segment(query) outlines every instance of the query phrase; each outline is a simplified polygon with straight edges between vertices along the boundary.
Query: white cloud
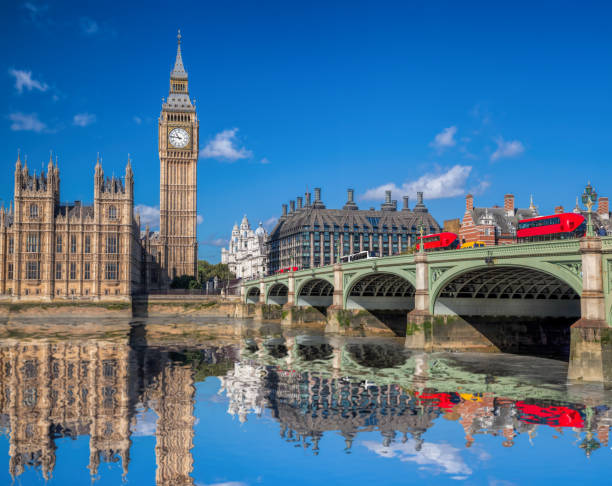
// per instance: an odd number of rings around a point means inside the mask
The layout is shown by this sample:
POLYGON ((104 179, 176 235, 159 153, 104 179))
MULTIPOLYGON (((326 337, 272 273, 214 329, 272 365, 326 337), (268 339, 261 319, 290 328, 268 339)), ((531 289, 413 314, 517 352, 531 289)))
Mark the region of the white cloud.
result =
POLYGON ((198 214, 196 218, 197 224, 202 224, 204 221, 204 219, 202 215, 198 214))
POLYGON ((144 226, 148 225, 151 229, 155 228, 159 228, 160 215, 160 211, 158 207, 154 206, 150 206, 142 204, 139 204, 134 207, 134 211, 140 215, 141 225, 144 226))
POLYGON ((478 182, 475 186, 471 187, 467 192, 468 192, 473 195, 478 195, 484 193, 490 186, 491 185, 489 181, 483 180, 478 182))
POLYGON ((457 126, 452 126, 442 130, 442 132, 438 133, 430 144, 430 146, 440 150, 456 145, 456 141, 454 137, 457 131, 457 126))
POLYGON ((22 5, 29 12, 30 20, 34 22, 38 20, 48 9, 48 5, 37 5, 31 2, 27 2, 22 5))
POLYGON ((252 156, 252 152, 243 147, 238 147, 238 140, 236 135, 238 131, 237 127, 232 129, 225 130, 217 134, 200 152, 200 157, 205 158, 213 158, 226 161, 233 162, 240 159, 248 158, 252 156))
POLYGON ((210 238, 201 242, 202 245, 207 245, 212 246, 223 247, 227 245, 229 243, 227 239, 221 238, 217 238, 213 236, 210 237, 210 238))
POLYGON ((76 126, 85 127, 95 122, 96 120, 96 115, 94 114, 85 113, 82 113, 74 115, 73 120, 73 124, 76 126))
POLYGON ((416 196, 417 191, 422 191, 426 199, 433 199, 453 197, 461 195, 466 192, 465 186, 472 169, 472 166, 455 165, 446 172, 438 173, 429 173, 425 174, 415 181, 409 181, 405 182, 398 187, 395 183, 389 183, 367 190, 361 197, 362 200, 379 200, 384 198, 386 190, 391 190, 395 199, 402 196, 407 195, 413 198, 416 196))
POLYGON ((491 156, 491 162, 499 159, 504 158, 516 157, 524 152, 524 147, 522 143, 517 140, 510 141, 506 141, 501 137, 499 137, 495 140, 497 144, 497 149, 491 156))
POLYGON ((264 228, 268 231, 269 231, 275 227, 278 221, 278 217, 272 217, 263 222, 263 224, 264 228))
POLYGON ((261 164, 264 164, 265 165, 270 163, 270 161, 265 157, 261 159, 261 164))
POLYGON ((157 415, 150 410, 145 410, 136 415, 136 424, 131 426, 131 431, 134 436, 154 436, 156 431, 157 415))
POLYGON ((138 116, 134 116, 133 119, 134 122, 139 125, 142 124, 142 118, 138 116))
POLYGON ((36 113, 26 114, 20 112, 16 112, 8 115, 8 117, 12 122, 10 129, 14 131, 28 131, 41 132, 47 130, 47 125, 38 119, 38 115, 36 113))
POLYGON ((32 78, 32 71, 18 70, 12 68, 8 70, 9 74, 15 78, 15 87, 18 92, 22 93, 25 87, 28 91, 37 90, 43 92, 47 91, 49 87, 46 83, 33 79, 32 78))
POLYGON ((86 17, 82 17, 79 21, 79 25, 83 33, 87 35, 91 35, 95 34, 99 31, 99 27, 96 21, 90 18, 86 17))
POLYGON ((390 446, 386 447, 379 443, 372 441, 365 441, 361 443, 364 446, 382 457, 389 458, 396 458, 403 462, 413 462, 419 465, 423 469, 433 466, 436 470, 432 472, 443 472, 447 474, 458 475, 468 475, 472 474, 472 470, 463 460, 457 448, 445 443, 437 443, 427 442, 421 445, 421 450, 416 449, 417 444, 414 439, 410 439, 404 443, 392 443, 390 446))

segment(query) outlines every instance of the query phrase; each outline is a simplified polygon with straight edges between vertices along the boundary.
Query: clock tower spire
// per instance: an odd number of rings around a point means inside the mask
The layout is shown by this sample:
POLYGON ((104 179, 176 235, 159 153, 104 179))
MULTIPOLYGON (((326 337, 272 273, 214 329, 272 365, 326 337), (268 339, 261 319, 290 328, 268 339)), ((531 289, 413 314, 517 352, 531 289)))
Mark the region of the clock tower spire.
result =
POLYGON ((163 104, 159 120, 158 141, 160 164, 160 234, 162 246, 160 254, 160 262, 163 272, 164 282, 167 286, 173 278, 184 275, 197 277, 197 163, 199 147, 199 124, 194 104, 189 96, 188 76, 183 63, 181 48, 181 35, 179 30, 177 37, 178 44, 175 63, 170 75, 170 88, 168 97, 163 104))

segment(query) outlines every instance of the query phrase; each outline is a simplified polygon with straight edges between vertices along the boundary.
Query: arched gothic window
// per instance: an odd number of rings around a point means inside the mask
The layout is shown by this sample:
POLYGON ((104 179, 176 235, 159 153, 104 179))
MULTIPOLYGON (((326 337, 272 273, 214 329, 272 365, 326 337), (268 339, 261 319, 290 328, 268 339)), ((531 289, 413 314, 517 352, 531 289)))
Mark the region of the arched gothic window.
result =
POLYGON ((30 217, 33 218, 38 218, 38 206, 35 204, 31 204, 30 207, 30 217))
POLYGON ((114 206, 110 206, 108 210, 108 215, 109 219, 113 219, 111 220, 117 219, 117 208, 114 206))

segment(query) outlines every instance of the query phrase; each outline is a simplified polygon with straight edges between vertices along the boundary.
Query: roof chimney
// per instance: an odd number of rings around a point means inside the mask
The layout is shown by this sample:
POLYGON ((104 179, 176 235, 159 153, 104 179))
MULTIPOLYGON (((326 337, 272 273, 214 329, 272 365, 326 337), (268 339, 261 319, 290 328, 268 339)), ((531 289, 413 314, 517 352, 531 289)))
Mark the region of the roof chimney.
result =
POLYGON ((295 201, 293 200, 290 201, 290 207, 289 205, 290 210, 290 214, 291 213, 295 212, 295 201))
POLYGON ((428 212, 428 211, 423 201, 423 192, 417 192, 417 202, 414 208, 414 212, 428 212))
POLYGON ((287 204, 282 204, 282 217, 286 217, 287 215, 287 204))
POLYGON ((391 190, 385 190, 385 201, 381 206, 381 210, 386 211, 391 211, 395 209, 393 203, 391 199, 392 194, 391 190))
POLYGON ((473 194, 467 194, 466 197, 466 211, 472 211, 474 208, 473 194))
POLYGON ((403 196, 403 206, 402 210, 405 211, 409 211, 409 196, 403 196))
POLYGON ((354 190, 350 188, 348 189, 347 190, 347 201, 345 205, 344 205, 342 209, 345 210, 357 210, 358 208, 354 201, 354 190))
POLYGON ((299 196, 295 199, 297 199, 297 208, 298 210, 302 209, 303 205, 303 198, 300 196, 299 196))
POLYGON ((506 215, 510 217, 515 215, 514 214, 514 195, 510 194, 506 194, 504 197, 504 209, 506 213, 506 215))
POLYGON ((313 204, 313 208, 318 209, 325 209, 325 206, 321 200, 321 188, 316 188, 314 189, 315 193, 315 199, 313 204))
POLYGON ((599 197, 599 202, 597 212, 601 219, 608 220, 609 220, 610 215, 609 210, 609 201, 608 197, 599 197))
POLYGON ((564 213, 564 207, 561 205, 555 207, 554 212, 556 214, 560 214, 564 213))

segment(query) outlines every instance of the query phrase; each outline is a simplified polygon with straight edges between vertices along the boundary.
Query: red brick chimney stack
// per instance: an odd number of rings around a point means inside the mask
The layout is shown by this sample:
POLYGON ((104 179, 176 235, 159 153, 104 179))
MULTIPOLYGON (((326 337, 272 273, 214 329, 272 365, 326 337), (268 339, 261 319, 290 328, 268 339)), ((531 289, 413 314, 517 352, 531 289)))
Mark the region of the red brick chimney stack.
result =
POLYGON ((504 207, 505 211, 508 216, 514 216, 514 195, 510 194, 506 194, 504 197, 504 207))
POLYGON ((600 197, 597 212, 600 217, 601 218, 607 220, 609 219, 609 201, 608 197, 600 197))
POLYGON ((560 206, 556 206, 554 211, 556 215, 557 214, 565 213, 564 208, 561 204, 560 206))
POLYGON ((473 201, 473 195, 469 194, 467 194, 466 197, 466 210, 469 211, 473 210, 474 206, 473 201))

